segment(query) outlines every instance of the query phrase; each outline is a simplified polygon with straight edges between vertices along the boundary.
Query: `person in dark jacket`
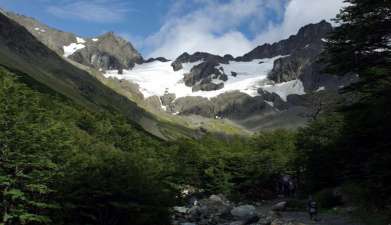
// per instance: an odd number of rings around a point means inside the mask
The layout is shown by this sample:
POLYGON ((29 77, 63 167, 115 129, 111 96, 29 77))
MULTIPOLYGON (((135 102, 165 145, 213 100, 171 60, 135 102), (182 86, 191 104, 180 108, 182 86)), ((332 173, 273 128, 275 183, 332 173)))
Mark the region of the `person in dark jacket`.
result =
POLYGON ((312 196, 309 196, 309 199, 307 205, 308 212, 311 220, 317 220, 317 212, 318 210, 317 203, 313 198, 312 196))

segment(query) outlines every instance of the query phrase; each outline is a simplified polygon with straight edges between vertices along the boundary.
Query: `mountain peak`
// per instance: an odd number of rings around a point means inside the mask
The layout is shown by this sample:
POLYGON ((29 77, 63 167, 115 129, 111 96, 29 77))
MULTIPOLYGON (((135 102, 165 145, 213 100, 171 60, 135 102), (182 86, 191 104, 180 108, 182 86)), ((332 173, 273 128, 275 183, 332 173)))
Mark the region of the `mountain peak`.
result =
POLYGON ((299 30, 296 36, 300 37, 304 37, 315 36, 315 37, 324 36, 328 33, 332 31, 332 25, 328 22, 324 20, 321 21, 321 22, 313 24, 310 24, 306 25, 299 29, 299 30))

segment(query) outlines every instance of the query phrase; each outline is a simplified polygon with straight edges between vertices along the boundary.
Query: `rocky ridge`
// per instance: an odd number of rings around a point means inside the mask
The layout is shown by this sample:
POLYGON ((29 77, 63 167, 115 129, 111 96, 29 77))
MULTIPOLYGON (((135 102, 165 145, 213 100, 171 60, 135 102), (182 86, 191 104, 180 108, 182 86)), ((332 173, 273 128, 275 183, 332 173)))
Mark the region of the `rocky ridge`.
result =
POLYGON ((125 69, 130 69, 137 63, 142 63, 144 60, 138 51, 127 41, 111 32, 106 33, 98 37, 92 38, 81 38, 70 32, 64 32, 50 27, 32 18, 3 10, 2 13, 18 23, 24 27, 40 41, 61 56, 69 58, 81 64, 95 68, 105 70, 112 69, 116 69, 120 70, 125 69))

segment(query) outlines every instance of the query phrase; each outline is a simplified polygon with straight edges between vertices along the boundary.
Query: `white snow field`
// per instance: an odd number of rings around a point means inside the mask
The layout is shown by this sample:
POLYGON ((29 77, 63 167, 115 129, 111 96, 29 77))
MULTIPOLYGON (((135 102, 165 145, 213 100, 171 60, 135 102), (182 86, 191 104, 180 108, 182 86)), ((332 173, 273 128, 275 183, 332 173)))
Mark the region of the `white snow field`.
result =
POLYGON ((296 80, 273 85, 271 81, 267 79, 267 75, 273 67, 273 62, 277 59, 284 56, 280 56, 272 58, 259 59, 248 62, 239 62, 231 61, 227 64, 219 64, 216 68, 222 67, 224 71, 228 76, 228 80, 225 82, 215 79, 212 81, 217 84, 223 82, 224 88, 214 91, 202 91, 192 92, 192 88, 185 85, 183 81, 184 75, 190 71, 192 67, 203 62, 201 61, 190 63, 183 63, 183 69, 175 72, 171 66, 171 62, 162 62, 158 61, 137 65, 131 70, 124 70, 122 74, 118 74, 117 70, 106 71, 105 77, 108 77, 128 80, 139 85, 141 91, 145 98, 152 96, 162 96, 167 92, 176 94, 176 98, 191 96, 198 96, 208 98, 212 98, 224 93, 232 91, 239 91, 247 94, 253 97, 258 95, 257 90, 261 88, 269 92, 273 92, 279 95, 285 102, 287 96, 291 94, 305 94, 302 82, 300 80, 296 80), (232 77, 231 72, 238 73, 232 77))

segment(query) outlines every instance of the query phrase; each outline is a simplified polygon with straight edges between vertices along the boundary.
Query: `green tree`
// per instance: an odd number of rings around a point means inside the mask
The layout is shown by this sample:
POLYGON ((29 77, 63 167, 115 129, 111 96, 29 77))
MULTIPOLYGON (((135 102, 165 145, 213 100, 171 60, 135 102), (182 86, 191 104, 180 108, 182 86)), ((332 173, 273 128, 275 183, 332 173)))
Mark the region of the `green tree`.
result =
POLYGON ((65 136, 67 132, 62 129, 62 126, 46 117, 45 112, 40 109, 40 100, 35 93, 28 90, 25 86, 17 84, 14 79, 10 78, 8 73, 2 70, 0 74, 0 159, 1 220, 0 224, 13 224, 48 223, 51 221, 47 214, 49 210, 57 207, 51 199, 54 192, 51 185, 54 179, 58 174, 58 166, 52 159, 54 155, 61 151, 68 149, 65 136))

